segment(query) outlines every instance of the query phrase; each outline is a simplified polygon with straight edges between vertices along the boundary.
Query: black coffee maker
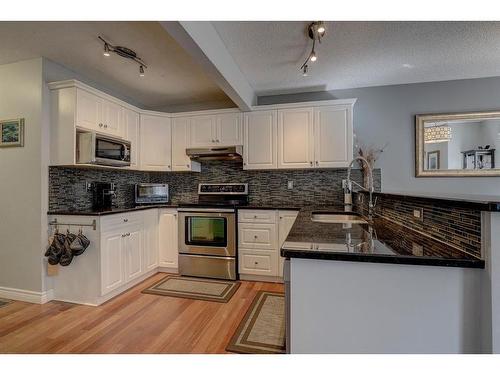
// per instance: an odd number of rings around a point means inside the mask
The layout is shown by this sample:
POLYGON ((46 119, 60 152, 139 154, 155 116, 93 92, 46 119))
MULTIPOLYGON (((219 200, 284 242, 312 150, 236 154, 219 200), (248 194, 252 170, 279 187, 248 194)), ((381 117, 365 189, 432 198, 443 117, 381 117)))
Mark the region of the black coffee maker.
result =
POLYGON ((92 184, 93 198, 93 208, 96 210, 103 210, 112 208, 112 200, 116 197, 115 188, 115 184, 107 182, 95 182, 92 184))

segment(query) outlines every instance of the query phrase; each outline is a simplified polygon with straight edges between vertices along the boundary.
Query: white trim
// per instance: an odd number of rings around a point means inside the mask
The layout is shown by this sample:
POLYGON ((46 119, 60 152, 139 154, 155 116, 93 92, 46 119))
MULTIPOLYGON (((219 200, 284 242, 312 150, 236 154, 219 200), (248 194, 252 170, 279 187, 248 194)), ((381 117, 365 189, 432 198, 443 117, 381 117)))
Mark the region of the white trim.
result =
POLYGON ((157 270, 158 270, 159 273, 165 273, 174 274, 178 274, 178 268, 167 267, 159 266, 157 270))
POLYGON ((239 276, 240 280, 245 281, 252 281, 265 282, 282 283, 284 282, 282 277, 276 276, 255 275, 241 274, 239 276))
POLYGON ((270 110, 277 109, 297 108, 308 107, 315 107, 337 105, 342 105, 353 106, 356 102, 358 98, 353 98, 351 99, 346 99, 324 100, 318 101, 298 102, 278 104, 264 105, 252 106, 252 111, 270 110))
POLYGON ((53 288, 47 291, 41 292, 12 288, 4 287, 0 287, 0 298, 8 299, 26 302, 32 303, 43 304, 50 301, 54 298, 54 293, 53 288))
POLYGON ((198 116, 209 115, 223 114, 232 113, 242 113, 242 111, 235 107, 233 108, 216 109, 184 112, 180 112, 172 113, 170 114, 171 118, 184 117, 198 116))

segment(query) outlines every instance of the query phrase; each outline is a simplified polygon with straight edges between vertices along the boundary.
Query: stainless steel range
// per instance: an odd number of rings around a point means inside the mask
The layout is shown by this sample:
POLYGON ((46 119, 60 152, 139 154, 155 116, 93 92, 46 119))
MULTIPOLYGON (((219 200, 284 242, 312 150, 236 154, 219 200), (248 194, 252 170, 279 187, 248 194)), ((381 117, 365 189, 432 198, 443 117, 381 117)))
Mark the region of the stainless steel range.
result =
POLYGON ((184 275, 235 280, 237 276, 236 206, 248 204, 248 184, 236 183, 226 184, 199 184, 198 191, 198 203, 191 205, 181 205, 178 210, 179 214, 179 274, 184 275))

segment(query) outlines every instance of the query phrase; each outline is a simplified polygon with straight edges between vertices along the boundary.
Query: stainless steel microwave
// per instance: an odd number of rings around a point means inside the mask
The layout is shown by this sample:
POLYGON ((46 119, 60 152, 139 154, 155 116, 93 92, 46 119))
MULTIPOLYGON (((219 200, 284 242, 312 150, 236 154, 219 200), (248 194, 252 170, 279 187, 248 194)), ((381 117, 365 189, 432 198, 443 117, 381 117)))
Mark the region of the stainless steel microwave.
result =
POLYGON ((131 144, 129 141, 93 132, 77 132, 76 146, 76 164, 92 164, 121 167, 130 166, 131 148, 131 144))

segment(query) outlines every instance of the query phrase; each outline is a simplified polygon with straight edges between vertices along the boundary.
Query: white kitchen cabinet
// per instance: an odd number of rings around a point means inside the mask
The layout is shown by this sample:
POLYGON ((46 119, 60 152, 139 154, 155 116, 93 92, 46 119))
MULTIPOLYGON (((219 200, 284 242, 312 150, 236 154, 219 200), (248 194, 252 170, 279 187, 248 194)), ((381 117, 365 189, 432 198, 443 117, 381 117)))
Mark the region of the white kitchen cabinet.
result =
POLYGON ((128 226, 127 231, 124 235, 125 247, 124 245, 125 257, 125 265, 124 269, 125 273, 125 283, 135 279, 141 275, 144 271, 143 262, 144 259, 143 254, 143 229, 142 225, 128 226))
POLYGON ((339 167, 347 167, 351 161, 353 156, 353 137, 352 114, 352 107, 347 105, 342 105, 338 106, 325 106, 314 108, 314 118, 315 166, 318 167, 334 168, 339 167))
POLYGON ((243 249, 239 249, 239 273, 245 275, 254 275, 261 276, 276 277, 278 273, 278 259, 275 251, 251 250, 243 249))
POLYGON ((237 112, 230 112, 225 113, 197 116, 190 117, 190 146, 194 148, 199 147, 227 146, 242 145, 242 136, 241 113, 237 112))
POLYGON ((122 121, 124 129, 124 135, 125 139, 131 142, 131 162, 130 169, 139 169, 140 165, 140 135, 139 118, 140 118, 138 113, 129 109, 122 108, 122 121))
POLYGON ((174 270, 178 268, 178 218, 176 210, 168 209, 159 209, 159 222, 158 226, 159 234, 159 266, 174 270))
POLYGON ((269 111, 260 111, 248 112, 244 114, 244 146, 243 169, 277 169, 277 110, 271 110, 269 111))
POLYGON ((158 211, 155 209, 144 211, 143 216, 144 219, 143 224, 144 235, 143 236, 143 272, 147 272, 153 270, 158 267, 158 253, 159 249, 158 244, 159 239, 158 222, 158 211))
POLYGON ((279 110, 278 113, 278 168, 288 169, 289 168, 311 168, 315 165, 313 161, 314 155, 313 111, 313 108, 304 107, 306 108, 295 108, 279 110))
POLYGON ((171 120, 165 116, 145 115, 141 114, 140 119, 140 160, 141 170, 156 171, 172 171, 171 162, 171 120))
POLYGON ((224 113, 216 115, 216 144, 223 146, 243 145, 242 128, 242 115, 238 112, 233 113, 224 113))
POLYGON ((121 115, 122 107, 119 105, 105 99, 101 99, 101 116, 99 125, 100 129, 99 131, 103 132, 107 134, 119 137, 123 137, 124 131, 121 121, 121 115))
POLYGON ((283 278, 284 257, 281 256, 281 249, 298 215, 298 211, 280 210, 278 212, 279 222, 278 220, 279 246, 279 266, 278 275, 283 278))
POLYGON ((187 117, 172 118, 172 171, 192 171, 201 172, 201 166, 199 162, 193 161, 186 155, 186 149, 190 147, 190 129, 191 119, 187 117))
POLYGON ((253 249, 274 250, 277 248, 277 233, 275 224, 249 223, 244 223, 240 222, 238 225, 239 237, 239 248, 253 249))
POLYGON ((125 259, 124 261, 126 243, 123 230, 117 230, 106 233, 102 233, 101 246, 101 269, 102 291, 102 295, 109 293, 123 284, 125 275, 125 259))

